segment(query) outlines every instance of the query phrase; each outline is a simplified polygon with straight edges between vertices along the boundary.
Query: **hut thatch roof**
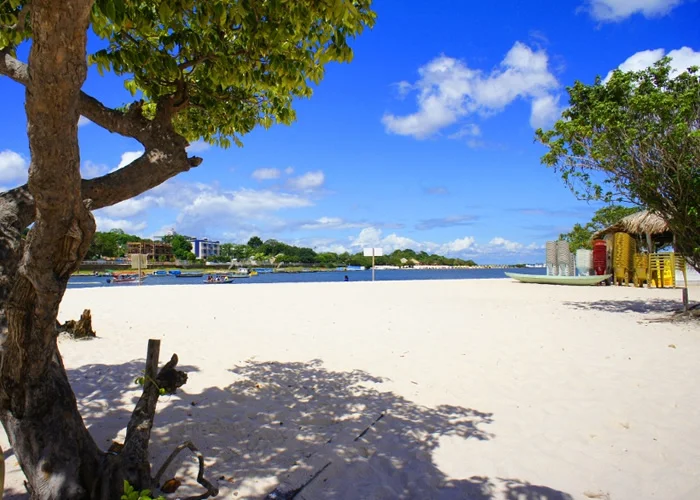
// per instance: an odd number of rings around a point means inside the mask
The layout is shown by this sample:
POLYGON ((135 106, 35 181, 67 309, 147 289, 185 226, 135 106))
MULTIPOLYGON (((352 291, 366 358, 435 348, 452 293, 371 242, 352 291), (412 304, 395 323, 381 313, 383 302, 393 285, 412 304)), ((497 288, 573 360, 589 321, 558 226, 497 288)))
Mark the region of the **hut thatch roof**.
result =
POLYGON ((596 239, 602 237, 607 234, 611 233, 620 232, 637 235, 647 234, 656 235, 668 233, 670 232, 668 225, 660 216, 646 210, 643 210, 625 217, 616 223, 595 233, 592 238, 596 239))

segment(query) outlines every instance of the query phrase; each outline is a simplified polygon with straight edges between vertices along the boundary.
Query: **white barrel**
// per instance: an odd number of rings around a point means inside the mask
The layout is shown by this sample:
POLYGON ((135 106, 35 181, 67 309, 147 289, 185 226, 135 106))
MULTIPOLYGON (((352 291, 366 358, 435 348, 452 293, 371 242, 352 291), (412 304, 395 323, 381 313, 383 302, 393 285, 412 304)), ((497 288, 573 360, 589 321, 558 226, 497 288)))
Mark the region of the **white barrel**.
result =
POLYGON ((561 276, 567 276, 571 275, 572 268, 571 263, 571 254, 569 245, 568 241, 560 240, 555 243, 556 244, 557 264, 558 270, 557 274, 561 276))
POLYGON ((547 275, 558 275, 557 249, 557 241, 546 241, 546 265, 547 275))
POLYGON ((576 252, 576 267, 577 271, 580 276, 587 276, 592 274, 593 262, 593 254, 591 250, 585 249, 578 249, 576 252))

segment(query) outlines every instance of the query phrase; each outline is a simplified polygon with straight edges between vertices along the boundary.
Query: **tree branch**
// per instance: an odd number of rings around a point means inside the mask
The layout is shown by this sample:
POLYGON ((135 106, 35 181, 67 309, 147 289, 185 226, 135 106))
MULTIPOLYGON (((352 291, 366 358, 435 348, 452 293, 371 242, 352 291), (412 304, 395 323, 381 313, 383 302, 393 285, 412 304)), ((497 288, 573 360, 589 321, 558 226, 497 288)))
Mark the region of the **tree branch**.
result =
MULTIPOLYGON (((95 98, 81 91, 79 96, 78 109, 79 113, 93 122, 111 132, 136 139, 147 148, 163 139, 161 127, 153 126, 157 120, 148 120, 141 114, 142 102, 135 102, 124 112, 107 107, 95 98)), ((4 75, 25 86, 29 84, 29 76, 28 65, 20 61, 11 55, 8 49, 1 49, 0 54, 0 75, 4 75)), ((181 142, 187 142, 176 134, 181 142)))
POLYGON ((173 392, 187 381, 187 374, 175 370, 178 359, 175 354, 156 376, 160 346, 160 340, 149 339, 145 374, 142 394, 133 412, 127 427, 127 432, 121 456, 124 464, 129 464, 130 468, 126 472, 126 479, 135 486, 141 488, 149 488, 151 481, 148 451, 149 441, 161 388, 160 382, 172 381, 172 385, 166 389, 173 392))
POLYGON ((154 481, 159 488, 160 486, 160 479, 176 456, 182 451, 187 448, 195 454, 199 462, 199 466, 197 478, 197 482, 204 487, 207 491, 201 495, 188 497, 183 500, 201 500, 217 496, 219 492, 218 488, 217 488, 204 477, 204 458, 202 454, 194 444, 190 441, 187 441, 177 447, 176 447, 160 468, 155 476, 154 481))

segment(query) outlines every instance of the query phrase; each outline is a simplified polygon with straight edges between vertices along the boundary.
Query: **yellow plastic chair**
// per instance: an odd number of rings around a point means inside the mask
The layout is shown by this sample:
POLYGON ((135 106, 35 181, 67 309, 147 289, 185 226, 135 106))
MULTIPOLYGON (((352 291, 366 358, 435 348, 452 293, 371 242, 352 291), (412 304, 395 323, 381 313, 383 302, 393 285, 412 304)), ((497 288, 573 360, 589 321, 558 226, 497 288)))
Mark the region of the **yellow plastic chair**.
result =
POLYGON ((636 253, 634 259, 634 284, 638 287, 643 287, 644 283, 648 281, 649 255, 645 253, 636 253))
POLYGON ((658 288, 671 287, 675 287, 675 271, 676 267, 675 260, 675 255, 672 253, 658 253, 654 254, 650 254, 649 261, 649 273, 650 277, 649 284, 658 288))
POLYGON ((613 258, 614 280, 616 284, 621 285, 623 281, 627 287, 633 281, 634 275, 634 257, 636 250, 636 242, 629 234, 620 232, 614 234, 613 249, 613 258))

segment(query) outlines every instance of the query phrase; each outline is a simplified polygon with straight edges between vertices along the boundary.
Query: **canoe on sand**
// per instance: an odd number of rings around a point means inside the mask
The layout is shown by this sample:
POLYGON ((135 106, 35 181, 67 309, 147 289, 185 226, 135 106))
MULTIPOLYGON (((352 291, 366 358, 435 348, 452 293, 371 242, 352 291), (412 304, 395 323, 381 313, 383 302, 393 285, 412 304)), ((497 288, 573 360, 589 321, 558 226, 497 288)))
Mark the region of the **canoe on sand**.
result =
POLYGON ((509 277, 518 281, 526 283, 548 284, 565 285, 589 286, 598 284, 608 279, 612 276, 611 274, 590 276, 563 276, 537 275, 513 273, 504 273, 509 277))

